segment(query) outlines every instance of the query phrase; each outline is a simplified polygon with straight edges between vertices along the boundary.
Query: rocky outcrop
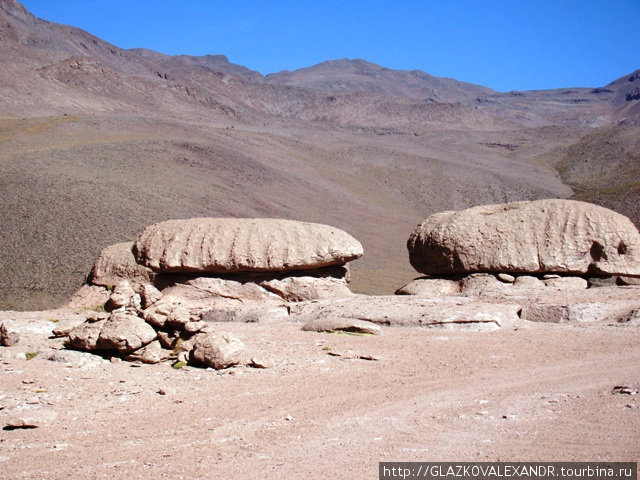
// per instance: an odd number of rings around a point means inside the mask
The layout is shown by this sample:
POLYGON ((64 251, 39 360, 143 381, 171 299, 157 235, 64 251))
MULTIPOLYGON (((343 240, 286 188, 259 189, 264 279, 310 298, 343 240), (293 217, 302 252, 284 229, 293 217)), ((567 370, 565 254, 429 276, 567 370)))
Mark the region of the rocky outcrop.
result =
POLYGON ((131 244, 118 244, 103 250, 90 276, 94 282, 109 286, 110 293, 104 304, 105 313, 88 313, 86 323, 58 333, 68 335, 68 343, 72 348, 121 356, 127 360, 155 363, 168 359, 219 368, 236 364, 241 342, 217 331, 224 322, 265 322, 289 316, 289 303, 352 296, 348 287, 349 271, 346 262, 362 255, 362 245, 343 231, 324 225, 273 219, 219 219, 206 218, 168 221, 148 227, 138 237, 131 252, 131 244))
POLYGON ((311 269, 344 264, 361 256, 363 252, 361 244, 344 231, 325 225, 278 219, 197 218, 184 220, 171 220, 150 226, 143 230, 134 243, 133 252, 137 262, 158 272, 183 273, 204 272, 221 274, 239 272, 273 272, 304 269, 311 269))
POLYGON ((302 276, 296 276, 279 279, 266 280, 260 283, 260 286, 277 295, 286 301, 293 302, 321 299, 347 297, 353 295, 348 286, 347 282, 344 278, 324 277, 302 276))
POLYGON ((133 284, 140 283, 140 284, 153 283, 155 275, 154 272, 144 266, 137 263, 133 255, 132 250, 133 242, 125 242, 112 245, 105 248, 101 251, 93 266, 88 278, 89 284, 106 287, 114 287, 123 281, 128 281, 133 284))
POLYGON ((421 223, 411 235, 407 243, 411 265, 419 272, 432 275, 466 274, 475 272, 591 274, 640 276, 640 233, 628 218, 605 208, 582 202, 567 200, 540 200, 480 206, 457 212, 450 211, 434 214, 421 223))

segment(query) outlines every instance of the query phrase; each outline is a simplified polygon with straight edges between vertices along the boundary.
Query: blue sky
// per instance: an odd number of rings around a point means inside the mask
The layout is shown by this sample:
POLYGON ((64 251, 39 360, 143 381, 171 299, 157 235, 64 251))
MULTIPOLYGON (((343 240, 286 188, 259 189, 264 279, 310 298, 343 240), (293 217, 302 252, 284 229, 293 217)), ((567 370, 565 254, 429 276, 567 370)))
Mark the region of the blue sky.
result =
POLYGON ((223 2, 216 0, 22 0, 25 7, 41 18, 81 28, 122 48, 143 47, 169 54, 226 54, 229 60, 265 74, 305 67, 327 60, 345 58, 362 58, 389 68, 422 70, 434 75, 454 78, 504 91, 582 86, 591 87, 601 86, 640 67, 640 0, 456 0, 338 1, 240 0, 223 2))

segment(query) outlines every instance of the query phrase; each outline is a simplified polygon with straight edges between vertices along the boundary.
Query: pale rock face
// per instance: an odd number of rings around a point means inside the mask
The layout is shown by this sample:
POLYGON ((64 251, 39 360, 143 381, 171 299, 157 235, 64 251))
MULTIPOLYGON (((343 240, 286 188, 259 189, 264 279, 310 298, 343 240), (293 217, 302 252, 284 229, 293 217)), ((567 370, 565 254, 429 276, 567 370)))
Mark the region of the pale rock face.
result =
POLYGON ((344 231, 326 225, 278 219, 195 218, 183 220, 171 220, 149 226, 142 231, 134 243, 133 252, 137 262, 158 272, 183 273, 204 272, 225 273, 259 271, 263 272, 321 268, 332 265, 340 265, 360 257, 363 252, 361 244, 344 231))
POLYGON ((93 266, 89 278, 89 282, 94 285, 105 286, 116 286, 121 282, 126 280, 132 283, 152 283, 155 275, 151 270, 141 265, 137 264, 132 252, 133 242, 126 242, 108 246, 102 250, 93 266))
POLYGON ((299 277, 288 277, 281 279, 275 279, 261 282, 259 285, 274 293, 286 301, 297 302, 302 301, 322 299, 347 297, 353 295, 344 278, 303 276, 299 277))
POLYGON ((461 291, 459 281, 449 280, 451 279, 429 278, 418 278, 403 286, 394 293, 397 295, 413 295, 423 297, 435 297, 453 295, 457 294, 461 291))
POLYGON ((583 202, 555 199, 480 206, 457 212, 450 211, 438 213, 429 217, 417 227, 408 240, 410 262, 417 271, 428 274, 456 274, 476 272, 606 274, 640 276, 640 233, 628 218, 608 209, 583 202))
POLYGON ((553 278, 544 280, 544 284, 548 287, 564 290, 579 290, 588 288, 588 282, 586 279, 579 277, 560 277, 558 278, 553 278))
POLYGON ((489 331, 513 325, 519 320, 518 313, 520 306, 514 303, 487 303, 464 297, 443 297, 427 299, 414 296, 376 296, 354 295, 353 297, 326 301, 304 302, 297 304, 291 304, 291 318, 296 321, 306 323, 316 319, 331 318, 359 319, 380 325, 399 326, 415 326, 444 329, 455 329, 479 331, 489 331))
POLYGON ((209 277, 197 277, 192 279, 177 283, 163 290, 162 293, 165 297, 170 297, 189 306, 198 308, 207 306, 220 301, 229 301, 241 304, 247 301, 282 301, 276 295, 266 290, 254 282, 243 282, 219 278, 209 277))
POLYGON ((326 332, 343 332, 377 335, 382 334, 382 327, 371 322, 351 318, 337 317, 318 317, 310 320, 301 328, 305 331, 326 332))
POLYGON ((215 369, 222 369, 239 364, 242 360, 241 356, 244 351, 244 344, 238 339, 230 335, 208 332, 196 335, 192 353, 194 360, 200 363, 215 369))

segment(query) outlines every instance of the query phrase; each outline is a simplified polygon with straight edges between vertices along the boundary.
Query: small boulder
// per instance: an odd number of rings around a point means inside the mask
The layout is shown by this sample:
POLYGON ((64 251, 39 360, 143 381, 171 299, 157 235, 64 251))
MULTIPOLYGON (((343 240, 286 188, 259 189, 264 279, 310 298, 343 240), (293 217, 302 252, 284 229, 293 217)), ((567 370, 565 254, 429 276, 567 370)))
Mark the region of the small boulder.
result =
POLYGON ((459 281, 449 279, 422 277, 414 280, 395 291, 395 295, 413 295, 423 297, 433 297, 454 295, 460 293, 460 286, 459 281))
POLYGON ((499 280, 504 283, 511 284, 515 282, 515 277, 512 275, 505 273, 499 273, 497 276, 498 280, 499 280))
POLYGON ((141 308, 141 300, 140 295, 136 293, 129 281, 125 280, 115 286, 113 293, 110 296, 105 305, 105 308, 108 312, 122 308, 128 308, 136 310, 141 308))
POLYGON ((9 347, 17 344, 20 340, 20 336, 18 332, 13 329, 9 323, 5 321, 0 326, 0 345, 9 347))
POLYGON ((187 323, 198 319, 193 316, 189 310, 178 301, 170 297, 164 296, 163 299, 142 312, 142 316, 147 323, 158 329, 168 327, 181 330, 187 323))
POLYGON ((32 405, 23 405, 8 410, 5 414, 6 418, 4 429, 8 430, 21 429, 29 429, 48 426, 52 425, 57 418, 57 414, 54 410, 32 405))
POLYGON ((104 350, 116 350, 122 353, 130 353, 150 343, 157 338, 156 331, 147 323, 139 317, 122 312, 113 312, 103 325, 97 343, 98 348, 104 350))
POLYGON ((146 284, 142 286, 140 291, 141 305, 144 310, 148 308, 162 299, 163 295, 156 287, 150 284, 146 284))
POLYGON ((69 332, 68 337, 69 338, 68 343, 74 348, 81 350, 92 351, 98 349, 97 343, 103 326, 106 322, 106 318, 105 320, 87 321, 74 328, 69 332))
POLYGON ((167 355, 163 355, 162 347, 161 346, 160 341, 156 340, 143 347, 133 352, 126 357, 127 360, 132 361, 139 361, 143 363, 150 364, 156 364, 164 359, 168 358, 168 353, 167 355))
POLYGON ((196 335, 196 339, 191 354, 194 361, 217 370, 230 367, 241 363, 244 350, 244 344, 238 339, 230 335, 209 332, 196 335))

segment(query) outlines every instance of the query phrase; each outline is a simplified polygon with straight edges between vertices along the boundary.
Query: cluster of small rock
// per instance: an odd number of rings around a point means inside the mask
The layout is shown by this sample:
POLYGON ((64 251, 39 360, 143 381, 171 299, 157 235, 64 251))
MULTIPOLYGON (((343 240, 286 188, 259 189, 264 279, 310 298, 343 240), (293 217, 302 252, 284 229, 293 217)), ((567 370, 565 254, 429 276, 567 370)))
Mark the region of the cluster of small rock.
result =
POLYGON ((89 313, 86 322, 67 332, 69 345, 77 349, 119 356, 152 364, 168 359, 220 369, 245 361, 242 341, 217 331, 221 322, 232 321, 254 322, 287 316, 289 302, 350 296, 348 262, 362 255, 362 245, 345 232, 325 225, 273 219, 200 218, 185 220, 173 220, 149 226, 141 232, 134 243, 118 244, 104 249, 90 273, 90 286, 80 290, 75 302, 91 300, 97 289, 100 296, 111 290, 103 310, 89 313))

